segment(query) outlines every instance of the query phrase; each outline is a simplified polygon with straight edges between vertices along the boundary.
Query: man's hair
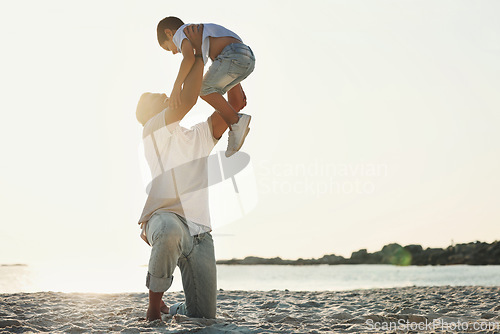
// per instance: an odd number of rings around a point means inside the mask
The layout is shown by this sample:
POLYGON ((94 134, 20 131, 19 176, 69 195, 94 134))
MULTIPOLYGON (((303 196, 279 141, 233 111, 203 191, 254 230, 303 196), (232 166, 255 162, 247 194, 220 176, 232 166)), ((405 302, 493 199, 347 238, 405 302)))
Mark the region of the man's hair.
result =
POLYGON ((173 32, 174 32, 180 27, 184 24, 183 21, 176 17, 170 16, 163 19, 158 23, 157 30, 157 38, 160 45, 162 45, 167 39, 167 37, 165 33, 165 29, 169 29, 173 32))

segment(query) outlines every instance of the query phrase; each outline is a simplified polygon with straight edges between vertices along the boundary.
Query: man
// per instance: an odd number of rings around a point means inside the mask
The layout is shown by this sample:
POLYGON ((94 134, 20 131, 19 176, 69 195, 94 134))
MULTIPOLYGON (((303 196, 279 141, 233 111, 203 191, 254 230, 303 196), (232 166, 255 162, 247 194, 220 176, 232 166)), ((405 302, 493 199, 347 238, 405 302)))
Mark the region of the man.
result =
POLYGON ((144 127, 143 137, 146 157, 151 171, 153 180, 148 190, 148 197, 139 222, 142 227, 141 237, 152 247, 147 276, 146 285, 149 289, 149 305, 146 316, 147 320, 161 319, 161 313, 182 314, 192 317, 216 318, 216 270, 213 241, 210 232, 210 218, 208 204, 207 158, 215 145, 228 127, 220 115, 215 112, 204 122, 198 124, 189 129, 182 128, 179 123, 195 104, 201 87, 204 66, 201 52, 202 26, 188 26, 185 31, 195 50, 195 62, 185 81, 181 94, 181 104, 175 108, 169 106, 168 97, 164 94, 146 93, 142 95, 137 107, 137 119, 144 127), (163 293, 170 287, 173 277, 173 272, 176 266, 180 268, 186 301, 167 307, 162 300, 163 293))

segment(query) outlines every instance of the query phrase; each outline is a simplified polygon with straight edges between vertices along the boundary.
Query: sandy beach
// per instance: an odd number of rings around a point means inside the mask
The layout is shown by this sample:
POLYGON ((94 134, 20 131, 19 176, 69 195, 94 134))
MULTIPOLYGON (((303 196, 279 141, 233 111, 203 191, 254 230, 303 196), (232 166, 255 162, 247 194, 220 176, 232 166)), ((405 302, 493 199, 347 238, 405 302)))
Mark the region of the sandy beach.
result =
MULTIPOLYGON (((93 333, 117 332, 128 333, 151 332, 168 333, 191 332, 216 333, 417 333, 421 332, 436 333, 500 333, 500 287, 445 287, 417 287, 340 291, 309 291, 305 292, 281 290, 261 291, 219 291, 217 319, 208 320, 164 315, 162 321, 146 322, 147 293, 100 294, 47 292, 0 294, 0 333, 36 332, 93 333)), ((167 304, 182 300, 182 292, 171 292, 164 299, 167 304)))

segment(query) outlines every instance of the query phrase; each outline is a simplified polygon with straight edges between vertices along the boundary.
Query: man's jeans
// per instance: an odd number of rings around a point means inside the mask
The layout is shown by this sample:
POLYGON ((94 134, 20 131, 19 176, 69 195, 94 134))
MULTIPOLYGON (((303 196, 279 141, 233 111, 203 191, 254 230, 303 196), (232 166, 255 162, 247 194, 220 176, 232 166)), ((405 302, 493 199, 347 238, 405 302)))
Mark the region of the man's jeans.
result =
POLYGON ((172 284, 174 268, 178 265, 181 272, 185 299, 185 309, 180 307, 180 312, 190 317, 196 317, 215 318, 216 310, 216 267, 213 240, 210 233, 204 233, 191 237, 185 218, 170 212, 154 213, 146 226, 146 232, 148 240, 152 248, 147 274, 146 285, 152 292, 165 292, 172 284))

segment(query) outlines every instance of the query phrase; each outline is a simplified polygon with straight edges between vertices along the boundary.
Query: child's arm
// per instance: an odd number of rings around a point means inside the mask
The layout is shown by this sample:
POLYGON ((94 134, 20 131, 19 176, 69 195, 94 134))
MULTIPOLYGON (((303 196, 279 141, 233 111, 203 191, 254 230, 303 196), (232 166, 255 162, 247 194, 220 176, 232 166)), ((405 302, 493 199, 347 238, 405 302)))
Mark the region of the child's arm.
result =
POLYGON ((180 95, 182 86, 187 76, 191 70, 195 62, 195 58, 192 44, 188 39, 184 39, 181 46, 181 50, 183 57, 180 67, 178 75, 173 87, 170 98, 170 103, 173 108, 176 108, 180 105, 181 101, 180 95))

